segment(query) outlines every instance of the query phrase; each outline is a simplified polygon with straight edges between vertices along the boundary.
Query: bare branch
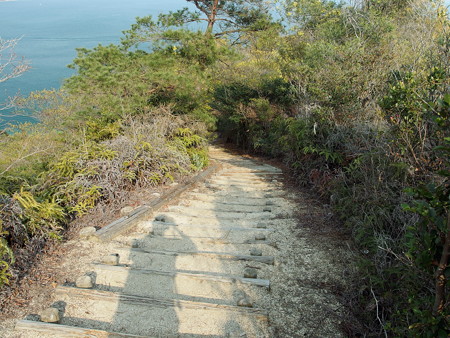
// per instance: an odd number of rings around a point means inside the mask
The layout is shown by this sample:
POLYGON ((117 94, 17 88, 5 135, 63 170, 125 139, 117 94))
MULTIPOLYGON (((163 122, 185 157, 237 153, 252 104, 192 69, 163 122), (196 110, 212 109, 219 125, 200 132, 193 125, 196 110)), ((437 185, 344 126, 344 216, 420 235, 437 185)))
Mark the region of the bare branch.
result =
POLYGON ((207 16, 209 16, 209 13, 207 8, 203 6, 205 5, 201 3, 203 2, 202 1, 196 0, 186 0, 189 2, 193 2, 197 9, 204 13, 207 16))
POLYGON ((17 44, 20 40, 20 38, 13 39, 9 39, 5 40, 0 38, 0 83, 4 82, 10 79, 15 78, 21 75, 25 72, 30 68, 29 64, 22 58, 20 58, 15 54, 14 49, 17 44))
POLYGON ((380 318, 379 311, 379 302, 372 288, 371 287, 371 292, 376 304, 376 312, 377 320, 379 321, 380 325, 383 329, 384 334, 386 338, 388 337, 386 330, 384 329, 384 325, 382 319, 380 318))
POLYGON ((3 176, 15 166, 18 165, 26 159, 32 156, 43 153, 47 153, 51 150, 55 148, 53 147, 47 147, 49 148, 41 149, 40 149, 22 156, 11 163, 1 172, 0 171, 0 176, 3 176))

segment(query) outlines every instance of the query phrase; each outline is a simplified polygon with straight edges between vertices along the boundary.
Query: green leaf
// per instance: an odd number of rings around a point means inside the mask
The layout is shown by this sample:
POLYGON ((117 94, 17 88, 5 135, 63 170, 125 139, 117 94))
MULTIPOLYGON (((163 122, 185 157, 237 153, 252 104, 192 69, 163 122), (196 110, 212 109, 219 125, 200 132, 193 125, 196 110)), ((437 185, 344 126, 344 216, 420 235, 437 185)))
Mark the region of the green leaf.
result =
POLYGON ((442 101, 448 105, 449 107, 450 105, 450 94, 448 93, 446 94, 445 94, 442 100, 442 101))
POLYGON ((401 206, 403 210, 408 211, 412 211, 412 209, 410 205, 405 203, 402 203, 401 206))

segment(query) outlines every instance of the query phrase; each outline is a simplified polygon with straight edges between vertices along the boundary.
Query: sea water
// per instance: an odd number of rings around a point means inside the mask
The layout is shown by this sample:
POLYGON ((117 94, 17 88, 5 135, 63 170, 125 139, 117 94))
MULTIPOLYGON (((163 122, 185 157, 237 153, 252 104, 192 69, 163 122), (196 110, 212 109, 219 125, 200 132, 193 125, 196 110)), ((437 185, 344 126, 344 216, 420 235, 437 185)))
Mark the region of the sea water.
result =
MULTIPOLYGON (((129 29, 134 22, 136 17, 151 15, 155 17, 160 13, 176 10, 185 7, 192 7, 184 0, 27 0, 0 1, 0 38, 5 39, 21 38, 15 49, 16 56, 26 59, 32 68, 20 77, 0 83, 0 104, 5 102, 10 96, 14 96, 18 93, 24 96, 33 91, 56 88, 60 87, 64 79, 72 75, 74 71, 67 67, 76 56, 76 48, 93 48, 99 44, 106 45, 119 43, 123 31, 129 29)), ((12 112, 2 111, 0 115, 3 115, 0 126, 7 122, 25 121, 30 119, 25 117, 7 116, 12 112)))

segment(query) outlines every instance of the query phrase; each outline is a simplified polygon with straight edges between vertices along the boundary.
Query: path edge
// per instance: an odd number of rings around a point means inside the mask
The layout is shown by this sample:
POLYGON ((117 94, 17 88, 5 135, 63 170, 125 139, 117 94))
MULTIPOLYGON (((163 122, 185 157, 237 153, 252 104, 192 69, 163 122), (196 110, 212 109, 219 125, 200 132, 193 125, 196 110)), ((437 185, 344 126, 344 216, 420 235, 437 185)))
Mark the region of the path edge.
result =
POLYGON ((190 179, 186 182, 179 186, 174 187, 159 198, 154 200, 148 204, 139 207, 129 214, 116 220, 97 231, 95 235, 100 241, 104 242, 109 241, 129 230, 142 221, 149 217, 160 208, 167 204, 172 200, 191 188, 196 184, 204 181, 222 168, 222 164, 218 161, 210 160, 211 164, 204 170, 190 179))

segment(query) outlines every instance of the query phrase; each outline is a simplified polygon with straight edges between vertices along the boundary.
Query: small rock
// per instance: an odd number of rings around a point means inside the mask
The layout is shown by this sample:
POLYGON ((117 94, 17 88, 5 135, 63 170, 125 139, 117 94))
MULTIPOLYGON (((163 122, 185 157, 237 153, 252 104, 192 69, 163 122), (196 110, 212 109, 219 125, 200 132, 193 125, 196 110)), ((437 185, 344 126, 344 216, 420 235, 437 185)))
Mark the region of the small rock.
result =
POLYGON ((258 248, 253 248, 251 249, 250 250, 250 255, 253 256, 262 256, 262 250, 258 248))
POLYGON ((267 206, 273 206, 274 204, 274 202, 272 201, 268 201, 264 204, 267 206))
POLYGON ((236 301, 237 301, 242 298, 246 297, 246 296, 245 292, 241 291, 243 290, 237 289, 233 291, 233 296, 236 301))
POLYGON ((180 184, 178 182, 174 182, 169 185, 171 186, 176 186, 180 184))
POLYGON ((275 179, 272 180, 273 183, 277 183, 279 181, 275 179))
POLYGON ((155 221, 157 221, 167 223, 172 223, 176 225, 175 219, 172 217, 164 215, 159 215, 155 217, 155 221))
POLYGON ((258 234, 255 236, 255 240, 259 240, 262 241, 266 240, 266 236, 263 234, 258 234))
POLYGON ((119 254, 115 253, 116 254, 111 254, 103 257, 101 261, 104 264, 110 265, 114 265, 115 266, 119 264, 119 260, 120 258, 119 254))
POLYGON ((276 216, 277 218, 282 219, 288 218, 290 217, 289 213, 283 212, 282 213, 278 213, 276 216))
POLYGON ((86 240, 93 242, 99 242, 101 241, 99 237, 95 236, 92 236, 90 237, 86 240))
POLYGON ((127 206, 123 208, 120 211, 120 215, 123 216, 127 215, 133 211, 135 209, 131 206, 127 206))
POLYGON ((253 268, 245 268, 244 273, 244 278, 257 278, 257 270, 253 268))
POLYGON ((272 212, 272 209, 269 207, 265 207, 263 210, 263 212, 272 212))
POLYGON ((249 308, 253 307, 253 305, 250 300, 246 297, 242 298, 237 301, 237 306, 242 307, 251 307, 249 308))
POLYGON ((140 246, 140 241, 135 239, 134 239, 131 244, 131 247, 134 248, 139 248, 140 246))
POLYGON ((60 321, 60 319, 59 310, 51 307, 41 312, 40 317, 41 321, 49 323, 56 323, 60 321))
POLYGON ((94 227, 85 227, 79 231, 79 237, 83 239, 88 239, 95 235, 96 231, 96 228, 94 227))
POLYGON ((267 244, 269 245, 276 249, 279 249, 279 247, 277 243, 275 242, 271 242, 267 244))
POLYGON ((159 193, 152 193, 151 195, 157 198, 158 198, 162 195, 159 193))
POLYGON ((267 228, 267 224, 263 223, 258 223, 256 226, 256 228, 265 228, 263 229, 267 228))
POLYGON ((76 280, 76 287, 81 288, 88 289, 93 288, 94 285, 93 284, 92 277, 90 276, 85 275, 80 277, 76 280))
POLYGON ((156 216, 154 220, 160 222, 166 222, 166 218, 165 215, 159 215, 157 216, 156 216))

